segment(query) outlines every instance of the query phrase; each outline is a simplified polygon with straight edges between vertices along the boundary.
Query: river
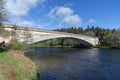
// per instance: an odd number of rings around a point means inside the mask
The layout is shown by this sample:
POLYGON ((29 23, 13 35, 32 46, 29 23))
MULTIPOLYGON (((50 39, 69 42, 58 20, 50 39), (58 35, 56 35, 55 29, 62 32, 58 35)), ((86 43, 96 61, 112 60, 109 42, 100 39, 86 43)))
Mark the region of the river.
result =
POLYGON ((26 52, 26 57, 27 56, 32 59, 32 60, 36 62, 36 63, 40 69, 40 79, 38 80, 120 80, 120 50, 112 49, 69 49, 51 48, 33 48, 31 52, 27 53, 26 52))

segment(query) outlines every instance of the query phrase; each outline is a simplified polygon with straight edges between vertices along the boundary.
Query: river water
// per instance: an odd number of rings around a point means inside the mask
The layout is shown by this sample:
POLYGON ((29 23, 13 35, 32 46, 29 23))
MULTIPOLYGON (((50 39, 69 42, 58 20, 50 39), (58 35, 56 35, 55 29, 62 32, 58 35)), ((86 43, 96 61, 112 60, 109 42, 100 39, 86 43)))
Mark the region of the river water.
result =
POLYGON ((35 61, 38 66, 39 66, 40 70, 40 79, 38 80, 120 80, 120 50, 110 49, 69 49, 51 48, 34 48, 36 49, 32 49, 32 51, 28 53, 25 54, 34 61, 35 61))

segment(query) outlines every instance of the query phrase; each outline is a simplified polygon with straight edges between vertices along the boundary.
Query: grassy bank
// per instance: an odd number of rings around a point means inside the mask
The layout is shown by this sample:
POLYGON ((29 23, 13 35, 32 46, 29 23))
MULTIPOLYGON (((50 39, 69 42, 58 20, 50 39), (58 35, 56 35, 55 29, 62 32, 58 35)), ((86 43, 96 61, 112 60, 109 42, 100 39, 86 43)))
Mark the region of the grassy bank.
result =
POLYGON ((18 51, 7 51, 9 52, 4 52, 0 53, 0 80, 35 80, 37 77, 38 70, 34 62, 33 62, 28 58, 23 55, 22 52, 18 51))

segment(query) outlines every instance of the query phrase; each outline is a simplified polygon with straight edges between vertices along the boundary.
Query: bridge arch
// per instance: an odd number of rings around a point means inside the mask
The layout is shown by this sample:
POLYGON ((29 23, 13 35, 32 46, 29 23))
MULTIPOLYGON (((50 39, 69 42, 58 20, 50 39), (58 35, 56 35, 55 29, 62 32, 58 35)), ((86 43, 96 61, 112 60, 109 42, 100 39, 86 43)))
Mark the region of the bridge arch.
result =
MULTIPOLYGON (((59 40, 57 39, 59 39, 61 43, 63 39, 63 43, 61 44, 65 45, 64 42, 68 40, 66 39, 70 39, 73 43, 74 41, 74 44, 69 42, 66 42, 72 44, 75 46, 76 44, 76 47, 84 47, 82 48, 87 47, 89 48, 95 46, 90 43, 81 39, 70 37, 58 37, 56 38, 52 38, 40 41, 39 42, 50 40, 52 43, 54 40, 55 39, 59 40)), ((58 44, 60 43, 58 42, 57 42, 58 44)), ((36 41, 35 43, 37 43, 36 41)), ((55 41, 55 43, 56 43, 56 42, 55 41)), ((50 43, 49 42, 49 44, 50 44, 50 43)), ((53 42, 53 44, 54 44, 54 43, 53 42)), ((67 45, 67 44, 66 43, 66 45, 67 45)), ((68 45, 69 45, 69 44, 68 43, 68 45)))
POLYGON ((66 36, 63 36, 59 37, 50 37, 52 38, 48 37, 47 38, 34 41, 31 43, 29 44, 31 44, 44 41, 54 39, 62 39, 60 38, 65 39, 72 39, 78 42, 86 47, 91 47, 96 46, 90 42, 86 40, 75 37, 70 36, 72 37, 66 36))
MULTIPOLYGON (((83 42, 83 44, 87 45, 91 45, 94 46, 98 45, 99 39, 96 37, 92 37, 79 34, 66 33, 62 32, 53 31, 47 30, 38 29, 34 28, 22 27, 23 26, 10 25, 4 24, 6 25, 3 25, 5 29, 5 30, 14 32, 15 30, 17 36, 18 42, 24 42, 25 40, 23 33, 23 32, 27 31, 28 32, 32 35, 32 42, 31 39, 28 41, 31 41, 27 43, 29 44, 45 40, 57 38, 62 38, 60 37, 67 38, 65 37, 70 38, 74 38, 79 40, 83 42)), ((6 43, 11 43, 9 42, 13 39, 11 38, 14 37, 12 34, 9 38, 4 40, 6 43)), ((3 36, 1 40, 0 38, 0 43, 2 40, 3 39, 5 38, 3 36)))

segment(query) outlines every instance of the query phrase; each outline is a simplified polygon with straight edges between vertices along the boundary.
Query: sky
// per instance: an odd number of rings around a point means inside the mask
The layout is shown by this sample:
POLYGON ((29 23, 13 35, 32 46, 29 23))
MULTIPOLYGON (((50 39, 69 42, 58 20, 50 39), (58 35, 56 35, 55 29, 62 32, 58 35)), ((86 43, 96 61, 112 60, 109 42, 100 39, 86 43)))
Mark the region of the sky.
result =
POLYGON ((92 26, 92 25, 97 26, 104 28, 109 28, 111 29, 116 28, 120 28, 120 0, 8 0, 6 4, 6 9, 7 7, 8 13, 9 21, 5 23, 10 24, 11 24, 28 27, 44 29, 49 30, 51 30, 59 28, 79 27, 81 27, 86 28, 88 24, 89 25, 92 26))

